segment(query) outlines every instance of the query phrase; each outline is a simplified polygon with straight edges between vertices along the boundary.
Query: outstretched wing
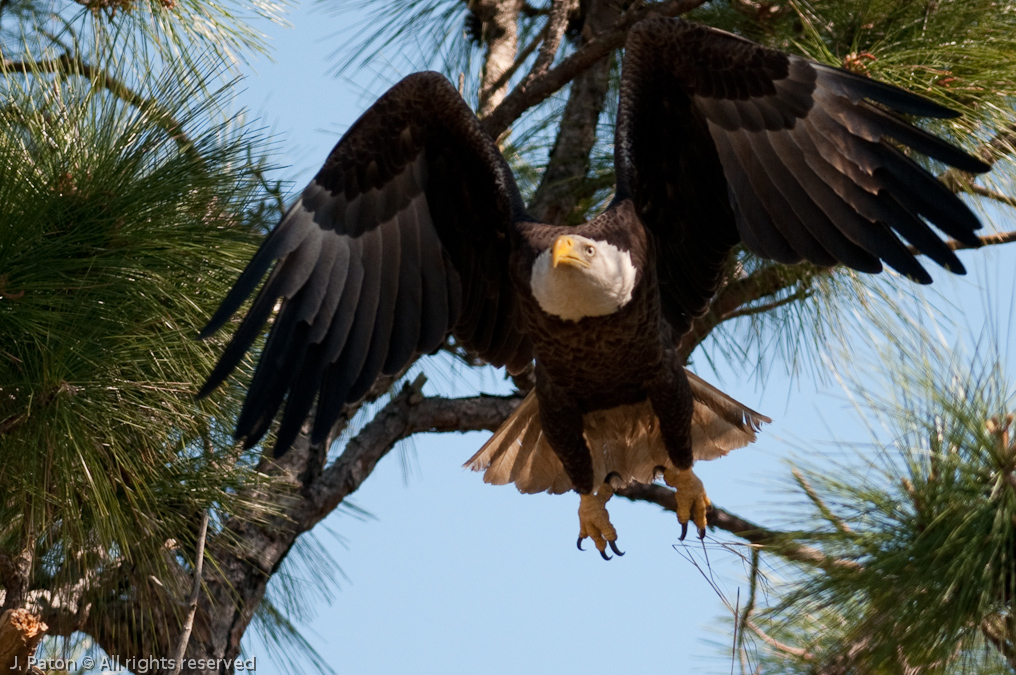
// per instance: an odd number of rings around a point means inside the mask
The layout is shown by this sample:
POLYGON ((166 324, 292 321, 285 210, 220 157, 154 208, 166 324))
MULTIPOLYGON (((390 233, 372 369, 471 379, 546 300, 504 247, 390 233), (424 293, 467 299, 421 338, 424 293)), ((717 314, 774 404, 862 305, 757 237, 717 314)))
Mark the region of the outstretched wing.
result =
POLYGON ((470 109, 447 80, 438 73, 415 73, 395 85, 352 126, 332 151, 324 165, 263 244, 202 333, 203 338, 223 326, 275 265, 198 397, 207 395, 228 376, 255 340, 278 301, 282 300, 237 423, 236 436, 251 446, 263 437, 284 400, 286 405, 275 448, 277 456, 289 448, 318 396, 312 441, 324 440, 344 404, 361 399, 380 374, 396 374, 417 354, 436 350, 450 330, 466 347, 488 362, 518 371, 531 361, 531 347, 513 319, 514 299, 508 271, 509 227, 525 211, 509 167, 470 109))
POLYGON ((626 47, 615 146, 618 198, 632 198, 644 223, 655 236, 662 298, 667 318, 681 334, 715 294, 729 250, 741 240, 753 253, 788 264, 806 260, 822 266, 841 264, 866 272, 881 272, 882 262, 923 284, 932 281, 901 240, 900 236, 937 263, 959 274, 965 271, 953 252, 925 222, 925 218, 947 235, 975 247, 980 223, 967 206, 930 174, 896 147, 903 146, 967 172, 984 172, 990 167, 950 144, 904 121, 893 112, 942 119, 956 114, 926 99, 856 74, 778 52, 724 32, 674 19, 649 19, 633 28, 626 47))

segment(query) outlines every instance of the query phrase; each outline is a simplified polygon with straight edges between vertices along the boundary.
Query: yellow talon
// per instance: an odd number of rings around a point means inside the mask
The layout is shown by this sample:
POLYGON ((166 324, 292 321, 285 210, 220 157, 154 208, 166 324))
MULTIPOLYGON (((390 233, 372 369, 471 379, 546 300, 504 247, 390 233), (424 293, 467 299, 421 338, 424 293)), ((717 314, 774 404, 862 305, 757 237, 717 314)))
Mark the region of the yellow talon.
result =
POLYGON ((608 513, 605 507, 606 502, 613 496, 613 490, 609 484, 604 484, 594 493, 580 495, 580 503, 578 512, 580 524, 578 544, 581 551, 581 541, 587 537, 591 538, 602 557, 606 560, 610 559, 605 552, 608 544, 615 553, 622 555, 614 543, 617 538, 616 531, 610 522, 608 513))
POLYGON ((698 530, 699 538, 704 538, 707 524, 706 513, 711 504, 701 481, 690 468, 685 470, 667 468, 664 472, 664 482, 676 490, 677 514, 678 520, 682 527, 681 540, 685 537, 689 520, 694 522, 698 530))

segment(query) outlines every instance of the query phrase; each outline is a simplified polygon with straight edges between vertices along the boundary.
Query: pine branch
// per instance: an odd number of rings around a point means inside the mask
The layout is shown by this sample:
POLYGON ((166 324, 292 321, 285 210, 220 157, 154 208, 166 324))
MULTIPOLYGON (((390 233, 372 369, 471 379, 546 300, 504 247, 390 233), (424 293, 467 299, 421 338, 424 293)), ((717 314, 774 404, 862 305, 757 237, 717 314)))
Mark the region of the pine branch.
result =
MULTIPOLYGON (((990 141, 980 145, 975 154, 988 164, 992 166, 999 160, 1008 156, 1016 150, 1016 122, 999 131, 990 141)), ((954 192, 958 192, 970 189, 974 179, 973 175, 954 168, 950 168, 939 175, 939 179, 954 192)))
POLYGON ((515 88, 507 97, 482 120, 484 128, 492 137, 497 138, 527 110, 543 101, 565 86, 581 73, 603 58, 612 50, 622 47, 626 40, 628 32, 635 23, 649 15, 674 16, 685 13, 703 4, 706 0, 664 0, 657 3, 637 3, 617 20, 611 28, 598 35, 565 59, 557 66, 528 82, 515 88))
POLYGON ((794 479, 826 520, 832 523, 837 530, 844 534, 852 534, 851 528, 828 507, 817 492, 806 479, 803 473, 796 468, 791 471, 794 479))
MULTIPOLYGON (((784 300, 802 300, 811 296, 810 285, 821 275, 831 273, 835 268, 812 267, 810 273, 801 274, 802 266, 798 265, 798 271, 790 273, 785 266, 772 263, 746 277, 729 282, 721 288, 713 300, 708 311, 692 323, 692 328, 682 337, 677 351, 685 361, 694 350, 720 323, 740 316, 758 314, 761 308, 750 306, 754 303, 804 282, 806 287, 789 298, 764 305, 763 309, 772 309, 788 303, 784 300)), ((981 248, 1016 242, 1016 231, 979 236, 981 248)), ((944 243, 952 250, 962 250, 975 248, 951 238, 944 243)), ((913 255, 923 255, 914 246, 907 246, 908 251, 913 255)))
POLYGON ((145 97, 134 91, 122 81, 108 74, 105 70, 91 66, 79 57, 65 53, 56 59, 45 59, 30 61, 16 61, 3 59, 1 68, 5 71, 25 74, 48 73, 64 76, 76 75, 92 81, 96 86, 103 88, 124 102, 153 117, 160 128, 164 129, 182 150, 190 150, 193 144, 183 131, 179 122, 154 99, 145 97))

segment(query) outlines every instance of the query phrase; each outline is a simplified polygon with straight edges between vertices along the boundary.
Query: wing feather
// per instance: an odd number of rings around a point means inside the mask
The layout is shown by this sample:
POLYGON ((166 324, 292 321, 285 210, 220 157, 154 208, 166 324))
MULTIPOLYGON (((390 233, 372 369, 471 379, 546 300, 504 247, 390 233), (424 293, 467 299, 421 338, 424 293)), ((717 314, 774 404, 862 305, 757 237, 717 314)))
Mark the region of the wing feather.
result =
POLYGON ((923 284, 932 279, 899 237, 955 273, 964 271, 955 255, 929 225, 968 245, 976 246, 979 221, 967 205, 893 143, 969 173, 984 172, 989 166, 954 145, 904 120, 900 115, 948 118, 956 113, 918 96, 858 75, 769 49, 728 33, 674 19, 653 18, 639 23, 628 35, 615 142, 618 200, 630 198, 657 242, 657 262, 664 312, 678 334, 688 329, 692 318, 704 312, 724 273, 728 253, 741 239, 752 252, 787 264, 803 259, 818 265, 844 264, 864 272, 880 272, 883 262, 923 284))
POLYGON ((417 73, 394 86, 360 118, 334 148, 319 172, 271 233, 203 332, 204 337, 224 325, 272 268, 272 272, 199 395, 206 395, 225 379, 255 341, 279 298, 283 299, 255 371, 235 432, 250 446, 263 437, 282 404, 286 403, 277 441, 276 454, 286 451, 317 401, 312 441, 324 440, 344 406, 365 396, 380 374, 399 373, 417 353, 434 351, 451 331, 479 357, 497 363, 528 363, 532 357, 529 343, 519 331, 508 267, 509 241, 514 222, 525 218, 524 207, 507 163, 453 86, 437 73, 417 73))

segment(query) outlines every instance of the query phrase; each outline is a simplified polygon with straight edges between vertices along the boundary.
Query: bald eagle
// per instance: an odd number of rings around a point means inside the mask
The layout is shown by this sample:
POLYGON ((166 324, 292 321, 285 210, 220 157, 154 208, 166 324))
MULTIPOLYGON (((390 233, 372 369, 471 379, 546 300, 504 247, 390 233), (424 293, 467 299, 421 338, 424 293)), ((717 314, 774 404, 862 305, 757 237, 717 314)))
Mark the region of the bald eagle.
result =
POLYGON ((316 401, 311 442, 323 443, 344 405, 361 399, 380 374, 396 374, 416 356, 434 351, 450 334, 480 359, 518 374, 535 359, 535 390, 468 464, 494 483, 514 482, 522 491, 579 492, 580 543, 589 536, 605 559, 607 545, 619 554, 605 505, 618 484, 659 478, 675 488, 682 539, 691 519, 704 537, 708 498, 691 465, 749 443, 766 417, 744 407, 685 370, 674 346, 716 293, 732 250, 740 243, 754 254, 783 263, 807 262, 877 273, 884 263, 921 284, 932 279, 903 242, 952 272, 965 273, 953 250, 928 225, 969 246, 977 246, 979 222, 965 204, 903 151, 905 147, 963 171, 986 172, 986 164, 904 120, 900 115, 951 118, 955 113, 918 96, 858 75, 760 46, 731 34, 676 19, 652 18, 632 28, 625 49, 615 140, 616 189, 606 211, 580 226, 549 226, 529 216, 507 162, 455 88, 437 72, 412 74, 387 91, 345 134, 243 272, 201 335, 220 329, 271 271, 199 396, 207 395, 232 372, 282 298, 235 430, 250 448, 262 438, 285 403, 274 452, 285 453, 316 401))

